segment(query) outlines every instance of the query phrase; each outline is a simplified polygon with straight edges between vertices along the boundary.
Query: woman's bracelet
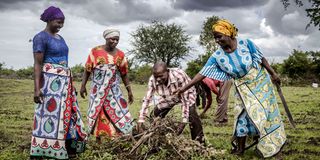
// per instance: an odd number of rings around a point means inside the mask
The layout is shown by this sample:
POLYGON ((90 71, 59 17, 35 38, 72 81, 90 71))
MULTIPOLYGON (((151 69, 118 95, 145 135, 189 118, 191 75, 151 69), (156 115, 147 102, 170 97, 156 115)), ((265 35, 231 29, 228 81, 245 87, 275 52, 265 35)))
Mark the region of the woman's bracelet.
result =
POLYGON ((130 87, 130 84, 129 84, 124 87, 126 88, 130 87))

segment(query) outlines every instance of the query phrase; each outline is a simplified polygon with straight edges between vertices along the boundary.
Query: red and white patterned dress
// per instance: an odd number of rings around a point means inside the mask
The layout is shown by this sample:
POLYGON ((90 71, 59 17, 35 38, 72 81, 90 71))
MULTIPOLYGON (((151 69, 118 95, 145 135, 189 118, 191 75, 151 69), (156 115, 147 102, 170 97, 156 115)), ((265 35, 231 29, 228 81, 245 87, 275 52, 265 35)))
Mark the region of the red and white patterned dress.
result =
POLYGON ((85 63, 86 70, 93 73, 90 95, 89 106, 87 115, 88 119, 88 123, 89 133, 93 134, 97 137, 106 135, 110 137, 113 137, 128 133, 132 130, 132 120, 130 112, 129 112, 127 103, 123 96, 121 91, 120 84, 121 75, 124 75, 128 73, 128 64, 124 54, 121 50, 117 50, 117 52, 113 55, 109 54, 104 48, 104 46, 98 46, 93 48, 91 52, 88 57, 86 64, 85 63))

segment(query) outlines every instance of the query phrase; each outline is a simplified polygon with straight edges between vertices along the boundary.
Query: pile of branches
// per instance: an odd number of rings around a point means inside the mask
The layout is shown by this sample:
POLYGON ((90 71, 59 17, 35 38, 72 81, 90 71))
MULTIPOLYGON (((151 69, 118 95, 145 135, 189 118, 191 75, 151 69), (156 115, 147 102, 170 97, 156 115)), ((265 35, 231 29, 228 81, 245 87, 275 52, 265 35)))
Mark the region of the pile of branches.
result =
POLYGON ((108 159, 106 158, 119 159, 139 159, 139 160, 151 158, 154 159, 189 159, 192 157, 196 158, 197 157, 205 159, 211 159, 220 155, 221 156, 224 154, 225 150, 219 151, 209 146, 205 146, 197 141, 191 140, 191 136, 186 137, 183 135, 178 136, 176 132, 179 124, 180 123, 176 121, 171 117, 160 119, 159 118, 153 119, 155 120, 150 119, 148 124, 144 127, 144 131, 139 134, 135 128, 132 133, 133 134, 123 136, 109 141, 104 142, 102 145, 92 144, 95 151, 95 158, 108 159))

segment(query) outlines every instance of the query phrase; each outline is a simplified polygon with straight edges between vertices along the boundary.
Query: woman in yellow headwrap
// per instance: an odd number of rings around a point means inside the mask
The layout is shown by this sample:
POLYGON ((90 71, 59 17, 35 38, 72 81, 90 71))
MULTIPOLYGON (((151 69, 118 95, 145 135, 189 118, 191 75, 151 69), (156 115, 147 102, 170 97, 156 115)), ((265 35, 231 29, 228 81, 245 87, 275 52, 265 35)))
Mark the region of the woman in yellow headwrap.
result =
POLYGON ((233 147, 232 154, 242 155, 245 149, 246 149, 245 144, 247 137, 252 137, 256 140, 257 146, 257 153, 264 157, 271 157, 280 151, 286 140, 286 136, 283 123, 281 119, 280 113, 275 96, 275 92, 271 80, 275 83, 280 83, 280 79, 275 72, 270 66, 257 46, 249 39, 236 38, 238 29, 233 24, 226 20, 218 20, 212 27, 215 41, 221 46, 214 52, 200 72, 188 84, 181 88, 178 94, 182 93, 206 77, 223 81, 234 79, 235 88, 236 93, 235 118, 234 137, 232 141, 233 147))

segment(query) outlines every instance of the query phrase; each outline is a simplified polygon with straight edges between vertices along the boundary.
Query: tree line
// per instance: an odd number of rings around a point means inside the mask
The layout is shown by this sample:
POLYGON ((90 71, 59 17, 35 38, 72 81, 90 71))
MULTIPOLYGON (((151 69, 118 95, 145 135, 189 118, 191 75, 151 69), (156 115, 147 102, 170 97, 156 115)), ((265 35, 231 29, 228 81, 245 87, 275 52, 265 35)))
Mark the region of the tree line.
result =
MULTIPOLYGON (((283 85, 298 86, 304 86, 309 85, 312 83, 320 83, 320 51, 303 51, 294 49, 288 58, 281 63, 271 63, 271 67, 279 74, 283 85)), ((211 54, 208 51, 205 55, 200 55, 194 60, 187 63, 188 67, 185 72, 191 77, 197 74, 201 69, 204 65, 211 54)))
MULTIPOLYGON (((281 75, 282 83, 285 85, 302 86, 309 85, 314 82, 319 83, 320 81, 320 51, 302 51, 294 49, 289 57, 281 63, 272 63, 271 65, 277 73, 281 75)), ((134 65, 129 60, 130 66, 129 78, 133 83, 143 84, 147 83, 149 78, 152 73, 151 65, 146 64, 142 65, 134 65)), ((0 65, 0 78, 21 79, 33 79, 33 67, 31 66, 26 68, 15 70, 11 68, 7 68, 3 61, 0 65)), ((207 54, 200 55, 194 60, 187 63, 186 73, 191 77, 198 73, 204 65, 210 56, 210 52, 205 53, 207 54)), ((81 81, 82 75, 84 69, 83 64, 77 64, 71 68, 75 81, 81 81)))

